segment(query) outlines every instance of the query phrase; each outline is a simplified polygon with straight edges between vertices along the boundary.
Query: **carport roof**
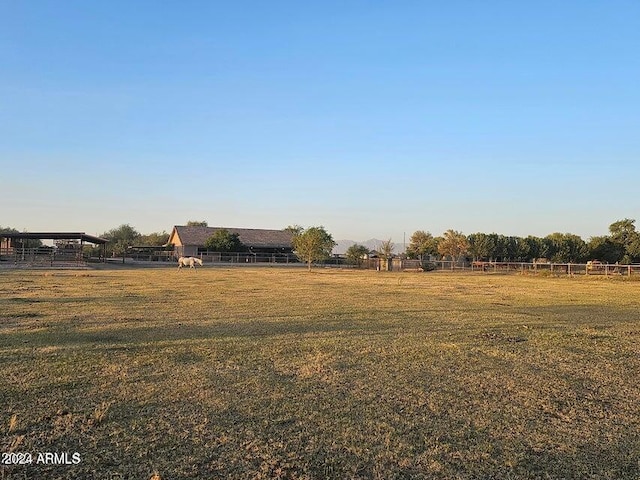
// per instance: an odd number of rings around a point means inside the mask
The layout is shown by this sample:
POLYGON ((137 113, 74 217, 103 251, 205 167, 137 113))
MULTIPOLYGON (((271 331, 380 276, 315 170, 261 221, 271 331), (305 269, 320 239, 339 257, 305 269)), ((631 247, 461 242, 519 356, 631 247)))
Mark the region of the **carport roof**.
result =
POLYGON ((28 239, 51 240, 78 240, 95 244, 106 244, 108 240, 81 232, 37 232, 1 233, 0 231, 0 237, 12 239, 28 239))

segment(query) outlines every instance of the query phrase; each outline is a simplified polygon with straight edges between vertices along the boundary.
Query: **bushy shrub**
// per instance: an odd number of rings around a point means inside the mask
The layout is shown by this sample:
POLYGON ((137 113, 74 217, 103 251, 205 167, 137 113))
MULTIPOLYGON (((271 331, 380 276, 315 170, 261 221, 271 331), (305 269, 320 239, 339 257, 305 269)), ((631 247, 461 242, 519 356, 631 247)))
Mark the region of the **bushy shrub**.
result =
POLYGON ((424 261, 422 264, 423 271, 432 271, 437 269, 437 265, 435 263, 427 261, 424 261))

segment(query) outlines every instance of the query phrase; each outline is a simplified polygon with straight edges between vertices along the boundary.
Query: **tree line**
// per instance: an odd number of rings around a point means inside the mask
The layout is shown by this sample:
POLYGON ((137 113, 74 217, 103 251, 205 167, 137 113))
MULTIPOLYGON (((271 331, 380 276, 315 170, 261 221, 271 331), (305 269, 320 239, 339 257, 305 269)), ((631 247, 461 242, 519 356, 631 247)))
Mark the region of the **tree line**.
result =
POLYGON ((589 260, 597 260, 607 263, 616 263, 627 264, 640 262, 640 233, 636 229, 634 219, 623 219, 610 224, 608 235, 591 237, 588 241, 584 241, 580 236, 569 233, 553 233, 544 237, 529 236, 525 237, 509 236, 493 233, 474 233, 469 235, 453 230, 447 230, 442 236, 436 237, 426 231, 417 231, 412 234, 406 253, 408 257, 424 260, 434 256, 455 259, 467 258, 476 261, 518 262, 532 262, 537 259, 544 258, 555 263, 583 263, 589 260))

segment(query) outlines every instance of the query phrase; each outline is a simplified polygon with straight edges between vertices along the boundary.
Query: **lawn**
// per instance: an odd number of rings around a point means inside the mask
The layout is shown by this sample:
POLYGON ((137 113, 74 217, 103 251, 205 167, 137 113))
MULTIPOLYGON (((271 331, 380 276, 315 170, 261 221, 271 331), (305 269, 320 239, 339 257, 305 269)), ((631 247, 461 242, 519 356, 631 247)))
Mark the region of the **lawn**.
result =
MULTIPOLYGON (((0 479, 150 479, 154 474, 164 480, 300 478, 551 479, 639 479, 640 467, 640 283, 632 278, 574 277, 540 277, 515 275, 354 271, 205 267, 196 272, 171 269, 129 269, 62 271, 0 271, 0 451, 31 454, 31 465, 0 465, 0 479), (45 453, 56 454, 54 461, 65 465, 48 465, 45 453)), ((17 455, 2 455, 6 463, 17 461, 17 455)))

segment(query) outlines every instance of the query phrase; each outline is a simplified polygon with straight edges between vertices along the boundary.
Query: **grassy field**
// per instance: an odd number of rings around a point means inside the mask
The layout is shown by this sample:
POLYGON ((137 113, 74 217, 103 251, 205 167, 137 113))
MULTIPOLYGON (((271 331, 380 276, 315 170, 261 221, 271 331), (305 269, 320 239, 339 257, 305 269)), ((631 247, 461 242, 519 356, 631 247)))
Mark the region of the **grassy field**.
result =
POLYGON ((59 271, 0 271, 0 452, 31 452, 32 465, 0 466, 0 479, 149 479, 155 474, 164 480, 232 478, 331 478, 526 479, 531 478, 640 479, 640 282, 622 279, 583 277, 544 278, 518 275, 365 272, 318 270, 204 268, 196 272, 171 269, 59 271), (37 464, 38 453, 80 453, 80 463, 68 465, 37 464))

